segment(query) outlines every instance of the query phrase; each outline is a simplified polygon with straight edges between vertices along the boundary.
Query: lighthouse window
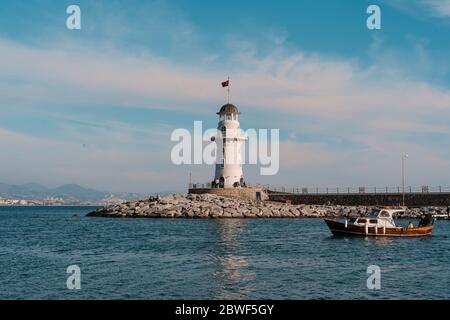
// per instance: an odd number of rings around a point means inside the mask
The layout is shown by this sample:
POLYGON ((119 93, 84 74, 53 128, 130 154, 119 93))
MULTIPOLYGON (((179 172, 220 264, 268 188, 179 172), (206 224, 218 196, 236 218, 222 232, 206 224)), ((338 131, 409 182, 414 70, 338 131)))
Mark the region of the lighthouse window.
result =
POLYGON ((226 116, 226 120, 231 120, 231 114, 227 114, 226 116))

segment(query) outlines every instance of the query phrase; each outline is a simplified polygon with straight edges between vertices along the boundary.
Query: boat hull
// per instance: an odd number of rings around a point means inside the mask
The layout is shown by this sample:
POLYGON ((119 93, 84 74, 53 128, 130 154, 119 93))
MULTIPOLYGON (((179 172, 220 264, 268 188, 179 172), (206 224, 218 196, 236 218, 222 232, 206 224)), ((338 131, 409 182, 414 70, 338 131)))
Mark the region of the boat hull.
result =
POLYGON ((431 234, 433 229, 433 225, 423 226, 425 227, 407 228, 398 227, 392 228, 382 228, 359 226, 348 223, 346 227, 344 223, 334 220, 328 219, 324 219, 331 232, 335 235, 359 236, 368 237, 368 236, 375 237, 416 237, 427 236, 431 234))

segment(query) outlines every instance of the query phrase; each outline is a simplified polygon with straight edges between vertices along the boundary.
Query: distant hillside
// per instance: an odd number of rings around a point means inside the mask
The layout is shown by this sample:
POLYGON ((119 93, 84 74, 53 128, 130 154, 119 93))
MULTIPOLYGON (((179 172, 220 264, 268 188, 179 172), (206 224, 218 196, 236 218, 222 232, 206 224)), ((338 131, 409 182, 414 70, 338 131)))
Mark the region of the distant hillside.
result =
MULTIPOLYGON (((55 197, 73 200, 86 201, 95 201, 100 200, 110 195, 110 192, 103 192, 89 188, 85 188, 76 184, 68 184, 53 188, 48 188, 39 184, 31 183, 20 185, 13 185, 0 183, 0 198, 17 199, 42 200, 49 197, 55 197)), ((121 192, 118 193, 114 193, 115 196, 126 200, 133 199, 138 199, 144 195, 121 192)))

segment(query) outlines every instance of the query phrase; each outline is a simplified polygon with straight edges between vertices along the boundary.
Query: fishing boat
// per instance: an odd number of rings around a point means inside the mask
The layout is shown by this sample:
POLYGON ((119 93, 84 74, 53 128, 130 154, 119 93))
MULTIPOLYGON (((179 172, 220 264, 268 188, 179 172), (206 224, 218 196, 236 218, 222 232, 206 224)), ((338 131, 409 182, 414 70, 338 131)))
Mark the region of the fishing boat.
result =
POLYGON ((416 226, 411 223, 406 227, 398 226, 395 223, 393 216, 405 212, 405 209, 388 209, 381 209, 377 216, 373 217, 360 217, 351 222, 346 218, 344 222, 330 219, 324 219, 329 228, 334 235, 362 236, 397 237, 413 237, 426 236, 431 234, 433 229, 435 219, 430 215, 424 215, 420 221, 416 226))

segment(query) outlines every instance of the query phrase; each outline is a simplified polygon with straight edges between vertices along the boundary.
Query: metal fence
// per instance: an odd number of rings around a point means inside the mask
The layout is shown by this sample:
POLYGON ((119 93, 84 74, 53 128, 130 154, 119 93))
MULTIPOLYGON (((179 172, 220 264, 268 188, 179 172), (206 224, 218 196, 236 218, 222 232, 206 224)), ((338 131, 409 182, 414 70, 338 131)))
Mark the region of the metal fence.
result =
MULTIPOLYGON (((207 182, 203 183, 189 183, 189 189, 205 189, 212 188, 212 182, 207 182)), ((251 185, 246 184, 246 187, 255 187, 259 188, 263 186, 259 185, 261 184, 251 185)))
MULTIPOLYGON (((263 189, 273 192, 303 194, 402 194, 404 189, 400 186, 392 187, 393 186, 377 187, 369 187, 365 186, 359 187, 335 187, 331 188, 325 187, 284 187, 268 185, 264 185, 263 189)), ((404 193, 450 193, 450 187, 440 186, 405 186, 404 193)), ((199 189, 212 188, 212 182, 207 182, 203 183, 189 183, 189 189, 199 189)), ((255 187, 260 187, 262 186, 256 183, 255 187)))
MULTIPOLYGON (((335 187, 331 188, 317 187, 280 187, 268 185, 265 185, 264 188, 269 191, 274 192, 301 194, 402 194, 404 189, 400 186, 392 187, 387 186, 383 187, 369 187, 365 186, 361 187, 335 187)), ((450 187, 438 186, 421 186, 419 187, 405 186, 404 193, 450 193, 450 187)))
POLYGON ((212 188, 212 183, 210 182, 206 182, 208 183, 190 183, 189 185, 189 189, 199 189, 212 188))

